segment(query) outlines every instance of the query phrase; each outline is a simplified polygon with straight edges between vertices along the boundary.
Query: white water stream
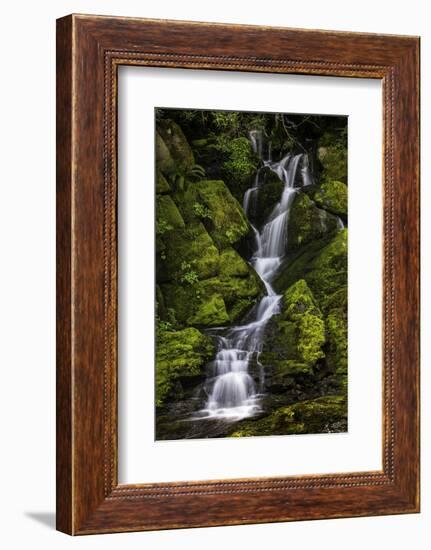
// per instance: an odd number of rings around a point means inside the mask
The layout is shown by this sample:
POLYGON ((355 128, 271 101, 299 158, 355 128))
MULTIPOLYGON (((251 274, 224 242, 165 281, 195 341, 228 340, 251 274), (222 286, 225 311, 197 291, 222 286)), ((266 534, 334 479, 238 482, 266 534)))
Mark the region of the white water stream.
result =
MULTIPOLYGON (((213 371, 209 387, 209 396, 204 410, 199 412, 200 418, 226 418, 239 419, 254 415, 260 411, 261 388, 257 388, 254 379, 249 373, 250 363, 255 362, 259 367, 259 354, 262 350, 265 327, 272 316, 280 312, 281 295, 276 294, 271 284, 272 280, 286 253, 287 234, 290 209, 296 191, 295 184, 297 176, 303 187, 312 183, 307 154, 294 155, 288 154, 276 163, 271 160, 271 148, 269 144, 264 152, 264 143, 260 131, 251 131, 250 137, 254 150, 262 159, 264 166, 275 172, 285 185, 280 200, 275 206, 262 227, 258 229, 251 224, 254 232, 254 244, 252 257, 249 262, 264 283, 267 294, 257 302, 246 318, 246 324, 233 327, 228 330, 225 336, 218 336, 218 350, 212 365, 213 371)), ((249 217, 251 206, 258 196, 258 190, 264 183, 261 168, 257 173, 253 186, 246 191, 243 202, 244 213, 249 217)))

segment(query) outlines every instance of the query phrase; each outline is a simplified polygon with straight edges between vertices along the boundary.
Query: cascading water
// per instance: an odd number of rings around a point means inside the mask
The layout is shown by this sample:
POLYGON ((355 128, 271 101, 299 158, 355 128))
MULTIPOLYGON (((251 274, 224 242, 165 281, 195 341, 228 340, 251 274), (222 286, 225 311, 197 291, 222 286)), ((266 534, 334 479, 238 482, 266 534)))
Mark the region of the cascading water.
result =
MULTIPOLYGON (((262 280, 266 289, 266 294, 252 309, 247 316, 244 324, 230 328, 224 336, 217 336, 218 350, 215 358, 211 365, 212 375, 209 381, 209 396, 204 410, 200 411, 200 418, 213 417, 239 419, 254 415, 260 411, 261 388, 257 388, 249 369, 252 363, 259 365, 259 355, 262 349, 265 328, 270 318, 279 313, 282 295, 277 295, 270 283, 281 263, 286 252, 287 234, 290 208, 295 194, 295 182, 300 175, 302 186, 310 185, 312 181, 306 154, 287 155, 277 162, 271 161, 271 146, 267 145, 266 154, 261 132, 255 130, 250 133, 250 139, 255 152, 262 160, 264 166, 276 173, 285 186, 280 199, 260 229, 250 223, 254 233, 253 253, 249 262, 262 280)), ((257 200, 259 188, 263 185, 263 170, 258 169, 253 186, 245 192, 243 206, 245 213, 249 219, 251 205, 257 200)))

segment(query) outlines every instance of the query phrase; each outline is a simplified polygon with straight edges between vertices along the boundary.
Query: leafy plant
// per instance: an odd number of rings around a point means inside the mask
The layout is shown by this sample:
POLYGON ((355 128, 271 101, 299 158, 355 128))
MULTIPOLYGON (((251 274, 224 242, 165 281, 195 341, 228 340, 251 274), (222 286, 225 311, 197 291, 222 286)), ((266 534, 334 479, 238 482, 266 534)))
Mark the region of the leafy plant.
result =
POLYGON ((198 282, 199 278, 197 272, 193 269, 191 264, 185 261, 184 260, 181 264, 181 274, 180 281, 183 283, 187 284, 192 285, 198 282))
POLYGON ((205 219, 212 219, 212 215, 210 209, 209 211, 208 207, 198 202, 195 202, 192 207, 194 213, 198 218, 205 219))
POLYGON ((181 192, 185 191, 187 187, 187 183, 198 180, 204 178, 206 174, 204 168, 197 164, 192 165, 192 166, 182 170, 177 168, 175 171, 170 174, 169 179, 172 184, 177 191, 181 192))

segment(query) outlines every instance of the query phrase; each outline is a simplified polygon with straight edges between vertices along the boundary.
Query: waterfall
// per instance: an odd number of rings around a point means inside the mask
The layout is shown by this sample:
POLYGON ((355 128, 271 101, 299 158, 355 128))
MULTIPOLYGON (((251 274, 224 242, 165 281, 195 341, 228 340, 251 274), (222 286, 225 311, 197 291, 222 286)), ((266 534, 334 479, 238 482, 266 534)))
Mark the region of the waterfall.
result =
MULTIPOLYGON (((282 295, 277 294, 273 288, 271 282, 285 255, 290 207, 296 192, 295 181, 300 178, 303 186, 312 183, 306 154, 293 155, 289 153, 277 162, 271 161, 271 146, 267 146, 267 156, 263 159, 264 145, 262 132, 256 130, 249 133, 254 151, 262 158, 263 167, 267 167, 275 173, 284 184, 281 197, 259 230, 250 222, 254 235, 253 252, 249 262, 261 279, 266 289, 266 295, 259 300, 248 314, 242 324, 228 329, 225 336, 216 336, 218 348, 215 358, 211 365, 211 376, 207 382, 208 398, 205 408, 199 412, 199 418, 223 418, 240 419, 254 415, 261 410, 259 402, 262 395, 249 371, 249 367, 253 364, 261 368, 261 386, 263 371, 259 362, 259 355, 262 349, 265 328, 269 320, 280 311, 282 295)), ((264 174, 261 167, 257 172, 253 185, 244 193, 243 206, 246 216, 249 217, 252 203, 258 199, 259 188, 264 184, 262 177, 264 174)))

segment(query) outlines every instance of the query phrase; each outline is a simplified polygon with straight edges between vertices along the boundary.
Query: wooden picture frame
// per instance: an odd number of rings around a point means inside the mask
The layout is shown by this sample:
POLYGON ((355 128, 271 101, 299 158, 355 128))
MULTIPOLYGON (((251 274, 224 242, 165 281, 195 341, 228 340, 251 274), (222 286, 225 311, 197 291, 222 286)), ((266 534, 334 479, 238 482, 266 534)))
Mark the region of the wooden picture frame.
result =
POLYGON ((390 514, 419 512, 419 38, 415 37, 108 17, 72 15, 57 20, 57 529, 71 535, 83 534, 390 514), (117 68, 121 65, 207 69, 381 79, 383 85, 384 165, 383 182, 384 203, 383 328, 383 470, 377 471, 251 479, 133 485, 119 485, 117 475, 117 256, 116 252, 117 142, 117 68))

